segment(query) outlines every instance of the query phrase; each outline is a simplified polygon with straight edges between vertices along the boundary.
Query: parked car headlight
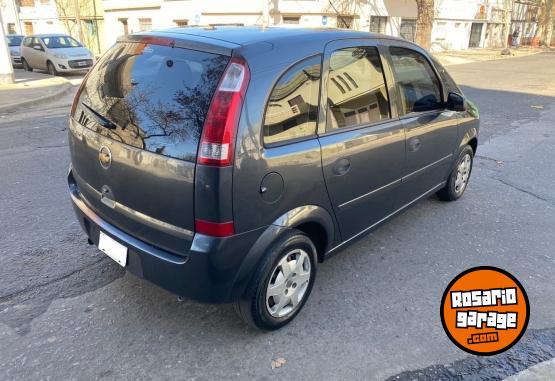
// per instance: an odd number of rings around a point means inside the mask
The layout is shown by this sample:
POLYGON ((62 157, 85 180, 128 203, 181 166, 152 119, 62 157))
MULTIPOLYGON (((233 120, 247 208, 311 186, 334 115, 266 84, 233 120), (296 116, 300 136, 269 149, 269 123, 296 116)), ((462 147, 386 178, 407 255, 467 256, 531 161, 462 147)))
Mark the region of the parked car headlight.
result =
POLYGON ((68 58, 66 54, 58 53, 53 55, 55 56, 54 57, 62 59, 66 59, 68 58))

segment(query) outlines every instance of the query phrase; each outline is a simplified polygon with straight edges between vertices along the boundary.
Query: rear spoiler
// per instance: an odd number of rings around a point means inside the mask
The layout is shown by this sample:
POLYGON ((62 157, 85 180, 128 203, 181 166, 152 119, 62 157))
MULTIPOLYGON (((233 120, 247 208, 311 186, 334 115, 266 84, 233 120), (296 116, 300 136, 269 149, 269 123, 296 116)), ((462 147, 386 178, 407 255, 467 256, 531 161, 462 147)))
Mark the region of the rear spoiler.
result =
POLYGON ((200 51, 227 56, 231 56, 233 49, 239 48, 241 45, 235 44, 227 41, 191 34, 166 31, 155 31, 153 32, 143 32, 119 37, 116 42, 126 42, 143 43, 174 47, 200 51))

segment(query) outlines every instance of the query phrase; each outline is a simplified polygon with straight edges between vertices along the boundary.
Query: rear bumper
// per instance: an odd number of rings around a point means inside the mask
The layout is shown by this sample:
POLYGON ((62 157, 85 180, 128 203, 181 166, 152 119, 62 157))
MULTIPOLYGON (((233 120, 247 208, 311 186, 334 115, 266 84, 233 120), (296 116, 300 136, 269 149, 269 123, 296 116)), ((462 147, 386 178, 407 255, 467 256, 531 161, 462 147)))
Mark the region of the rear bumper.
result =
POLYGON ((252 258, 259 258, 264 245, 257 244, 261 235, 274 227, 266 227, 225 238, 218 238, 195 234, 192 242, 184 240, 184 245, 190 246, 189 250, 184 250, 181 256, 153 246, 140 240, 110 224, 100 217, 89 205, 75 184, 70 181, 69 188, 74 209, 81 226, 91 241, 98 246, 99 232, 102 231, 129 248, 126 270, 175 294, 203 302, 214 303, 230 302, 239 298, 250 278, 250 274, 256 263, 252 258))

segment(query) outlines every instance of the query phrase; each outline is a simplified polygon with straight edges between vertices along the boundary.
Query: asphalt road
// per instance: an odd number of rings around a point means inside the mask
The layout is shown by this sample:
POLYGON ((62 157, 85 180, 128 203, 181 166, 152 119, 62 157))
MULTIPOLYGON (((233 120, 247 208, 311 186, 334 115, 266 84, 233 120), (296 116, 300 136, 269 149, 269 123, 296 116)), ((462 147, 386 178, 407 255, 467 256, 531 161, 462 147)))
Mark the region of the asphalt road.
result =
POLYGON ((205 305, 187 301, 180 302, 172 295, 121 270, 118 265, 87 244, 71 210, 65 179, 69 162, 66 129, 69 97, 48 105, 0 117, 0 379, 240 379, 451 379, 457 374, 473 379, 501 379, 555 355, 555 251, 555 54, 541 55, 454 66, 449 69, 481 111, 482 133, 471 184, 464 197, 455 203, 443 203, 434 198, 427 199, 320 266, 314 290, 303 312, 290 325, 277 332, 264 333, 247 328, 235 315, 231 305, 205 305), (523 283, 531 302, 531 317, 528 331, 519 344, 505 354, 481 359, 457 349, 444 334, 438 314, 442 292, 453 277, 471 266, 491 265, 507 269, 523 283), (271 369, 271 360, 283 357, 287 362, 280 369, 271 369))

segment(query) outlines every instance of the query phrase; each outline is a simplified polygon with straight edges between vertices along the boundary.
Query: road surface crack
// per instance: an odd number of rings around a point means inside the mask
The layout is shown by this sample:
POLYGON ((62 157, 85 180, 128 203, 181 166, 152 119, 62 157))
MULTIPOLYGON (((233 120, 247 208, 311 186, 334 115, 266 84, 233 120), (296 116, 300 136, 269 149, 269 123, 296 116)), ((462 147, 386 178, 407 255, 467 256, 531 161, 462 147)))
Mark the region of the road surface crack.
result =
POLYGON ((520 192, 524 193, 533 197, 537 199, 548 203, 552 205, 554 204, 551 200, 541 196, 533 192, 526 189, 520 187, 512 183, 502 179, 494 177, 493 179, 497 180, 503 184, 508 186, 520 192))
POLYGON ((81 268, 75 270, 60 277, 52 279, 47 282, 42 283, 14 292, 10 294, 0 296, 0 304, 6 303, 12 299, 19 296, 36 290, 59 282, 69 278, 75 275, 104 261, 106 258, 102 257, 94 262, 93 262, 88 265, 81 268))

